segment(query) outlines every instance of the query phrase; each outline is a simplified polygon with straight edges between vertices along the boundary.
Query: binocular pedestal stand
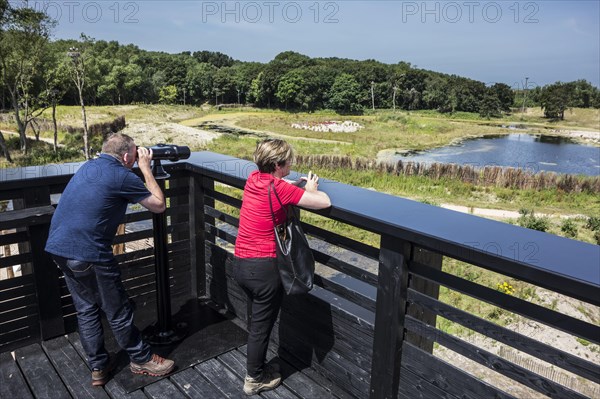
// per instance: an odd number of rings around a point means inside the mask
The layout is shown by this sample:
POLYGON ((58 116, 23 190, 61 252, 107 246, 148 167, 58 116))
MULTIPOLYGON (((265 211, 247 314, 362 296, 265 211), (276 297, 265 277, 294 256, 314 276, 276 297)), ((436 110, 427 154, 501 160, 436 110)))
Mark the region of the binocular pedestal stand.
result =
MULTIPOLYGON (((167 223, 166 212, 158 214, 153 214, 154 248, 157 302, 157 310, 158 322, 148 330, 145 339, 152 345, 170 345, 184 339, 188 332, 188 324, 181 322, 174 326, 172 324, 171 304, 169 278, 169 264, 167 242, 167 223)), ((165 172, 159 160, 154 160, 152 172, 163 193, 165 188, 165 181, 170 175, 165 172)))

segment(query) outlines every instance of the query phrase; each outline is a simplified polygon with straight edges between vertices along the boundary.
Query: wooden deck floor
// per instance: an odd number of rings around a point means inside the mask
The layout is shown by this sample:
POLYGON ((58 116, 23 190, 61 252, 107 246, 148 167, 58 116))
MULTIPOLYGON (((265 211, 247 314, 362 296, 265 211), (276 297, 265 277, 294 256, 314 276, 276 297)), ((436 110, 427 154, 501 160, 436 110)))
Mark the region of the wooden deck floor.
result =
MULTIPOLYGON (((85 363, 78 335, 75 333, 38 344, 20 348, 13 352, 0 354, 0 398, 12 399, 31 398, 49 398, 53 399, 66 398, 166 398, 170 399, 189 398, 209 399, 218 398, 246 398, 242 390, 243 380, 245 373, 245 347, 238 348, 198 364, 193 367, 182 369, 167 377, 128 394, 116 380, 112 379, 103 387, 92 387, 90 371, 85 363)), ((316 382, 320 378, 310 378, 314 371, 310 369, 301 371, 279 358, 283 379, 282 385, 273 391, 261 393, 259 397, 270 398, 335 398, 348 396, 330 385, 328 389, 316 382)))

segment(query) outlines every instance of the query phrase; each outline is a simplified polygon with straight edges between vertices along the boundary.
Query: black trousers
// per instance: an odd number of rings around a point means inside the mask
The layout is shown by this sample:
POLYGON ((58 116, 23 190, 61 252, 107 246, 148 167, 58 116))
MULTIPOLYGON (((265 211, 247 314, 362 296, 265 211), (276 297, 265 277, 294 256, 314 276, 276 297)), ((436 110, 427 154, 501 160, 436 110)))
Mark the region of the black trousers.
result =
POLYGON ((245 292, 248 299, 248 329, 249 333, 247 347, 247 375, 255 379, 260 376, 264 368, 270 335, 281 306, 283 294, 276 258, 251 258, 247 259, 235 258, 233 269, 234 278, 245 292))

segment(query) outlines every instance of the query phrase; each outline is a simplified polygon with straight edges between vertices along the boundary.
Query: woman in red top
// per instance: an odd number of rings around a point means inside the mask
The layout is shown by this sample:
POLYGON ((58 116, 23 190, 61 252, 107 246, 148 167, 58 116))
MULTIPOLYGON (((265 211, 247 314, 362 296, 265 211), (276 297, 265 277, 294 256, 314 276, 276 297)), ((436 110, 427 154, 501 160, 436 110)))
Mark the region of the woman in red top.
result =
MULTIPOLYGON (((266 355, 270 334, 279 311, 282 298, 282 288, 277 267, 275 239, 269 199, 269 185, 273 182, 278 195, 284 206, 295 205, 310 209, 321 209, 329 207, 331 203, 327 194, 318 190, 318 176, 311 173, 297 182, 289 182, 283 178, 289 174, 293 156, 293 150, 287 142, 277 139, 267 139, 258 143, 254 156, 258 169, 250 174, 245 185, 238 232, 235 248, 234 277, 245 292, 251 305, 251 314, 248 321, 247 370, 244 386, 244 393, 251 395, 277 387, 281 381, 281 377, 277 370, 265 365, 266 355), (307 181, 303 190, 296 185, 302 181, 307 181)), ((271 200, 277 225, 285 221, 285 212, 273 192, 271 200)))

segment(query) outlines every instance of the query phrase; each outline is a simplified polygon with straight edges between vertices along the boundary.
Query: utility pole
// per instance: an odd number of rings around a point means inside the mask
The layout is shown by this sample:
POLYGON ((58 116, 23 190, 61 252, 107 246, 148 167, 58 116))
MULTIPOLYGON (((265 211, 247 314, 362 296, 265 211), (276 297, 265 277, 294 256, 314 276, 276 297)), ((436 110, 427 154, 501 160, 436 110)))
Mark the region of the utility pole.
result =
POLYGON ((523 105, 522 109, 522 113, 525 113, 526 95, 527 94, 528 80, 530 78, 526 77, 525 76, 524 94, 523 105))
POLYGON ((372 104, 372 109, 375 110, 374 97, 374 86, 375 82, 373 81, 371 81, 371 88, 372 104))

